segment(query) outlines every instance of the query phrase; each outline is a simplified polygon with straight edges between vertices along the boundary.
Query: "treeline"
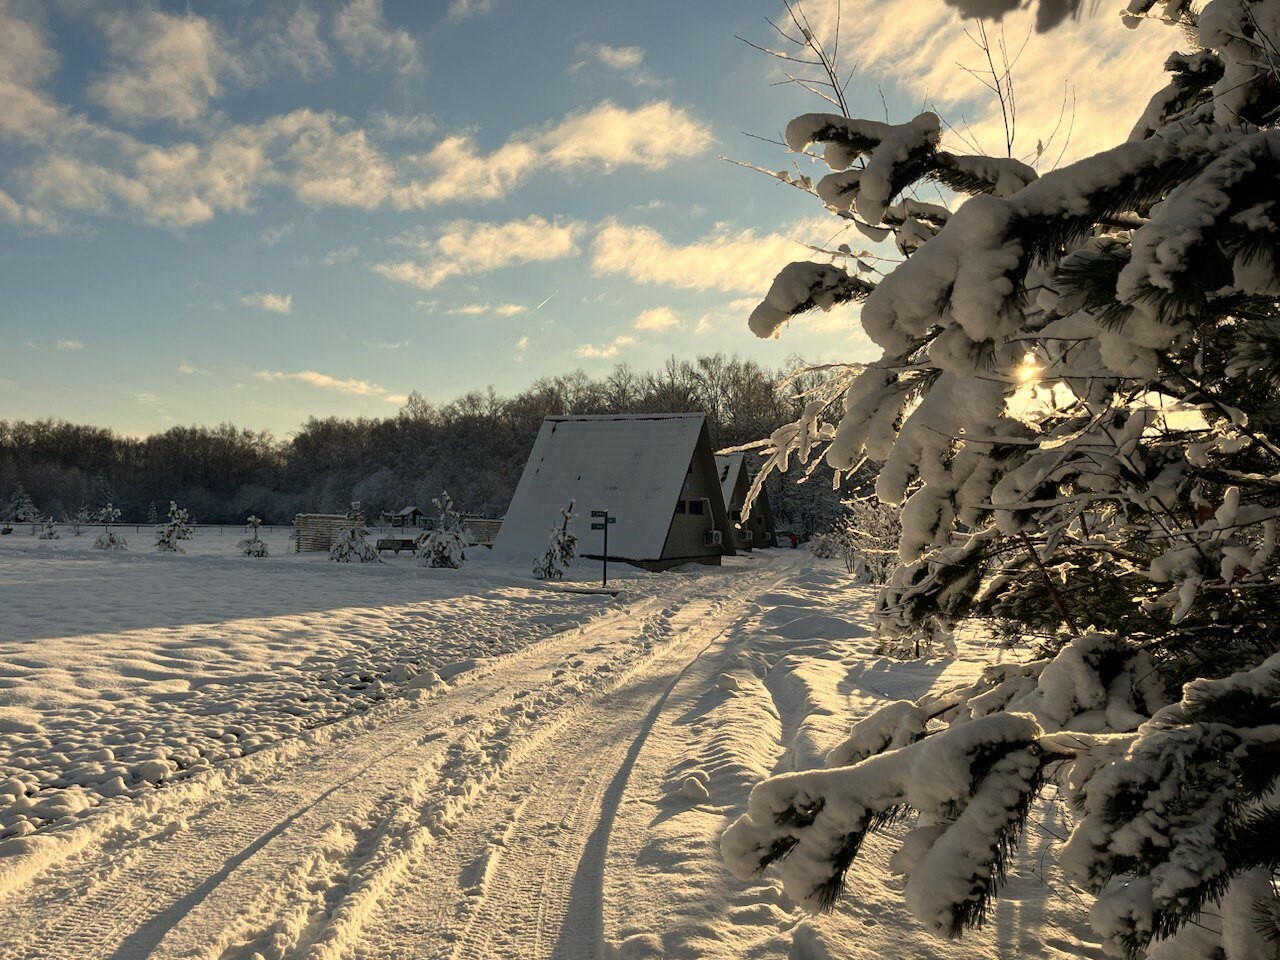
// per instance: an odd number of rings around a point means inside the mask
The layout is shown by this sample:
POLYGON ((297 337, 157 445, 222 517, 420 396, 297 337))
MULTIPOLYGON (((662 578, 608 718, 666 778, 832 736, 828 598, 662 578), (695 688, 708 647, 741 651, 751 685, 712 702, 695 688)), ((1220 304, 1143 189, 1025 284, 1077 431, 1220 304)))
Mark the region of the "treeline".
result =
MULTIPOLYGON (((397 415, 384 419, 312 418, 287 440, 230 425, 177 427, 139 440, 109 430, 57 421, 0 423, 0 505, 21 485, 43 513, 60 517, 87 503, 94 510, 109 501, 123 511, 125 522, 144 521, 153 502, 162 515, 170 499, 179 501, 199 523, 237 523, 253 512, 271 523, 289 523, 298 512, 340 512, 357 499, 370 517, 414 503, 429 510, 431 498, 446 488, 463 512, 499 517, 506 509, 541 422, 546 415, 701 411, 707 414, 713 444, 717 449, 759 439, 798 417, 806 405, 805 393, 821 383, 822 373, 806 373, 778 386, 804 360, 789 357, 783 370, 768 370, 751 361, 717 354, 690 360, 670 359, 660 371, 638 372, 621 363, 600 380, 580 372, 540 379, 523 392, 505 398, 489 387, 436 407, 415 391, 397 415)), ((838 496, 830 491, 830 473, 823 472, 803 487, 772 477, 769 491, 783 523, 807 532, 827 527, 838 512, 838 496)))

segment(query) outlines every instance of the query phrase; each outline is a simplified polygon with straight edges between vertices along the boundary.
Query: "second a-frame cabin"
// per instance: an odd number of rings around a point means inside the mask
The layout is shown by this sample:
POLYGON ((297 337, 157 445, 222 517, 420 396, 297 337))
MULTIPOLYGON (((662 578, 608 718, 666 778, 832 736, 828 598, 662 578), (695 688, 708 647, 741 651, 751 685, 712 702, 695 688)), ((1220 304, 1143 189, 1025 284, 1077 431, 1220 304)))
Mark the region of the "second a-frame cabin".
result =
POLYGON ((560 416, 545 418, 493 548, 494 556, 527 565, 546 552, 550 528, 562 522, 561 513, 573 501, 575 517, 569 527, 578 537, 578 556, 593 559, 604 556, 604 532, 592 528, 592 511, 606 511, 617 521, 608 525, 608 558, 656 571, 691 562, 719 565, 722 556, 734 554, 732 531, 703 414, 639 414, 635 415, 560 416))
POLYGON ((726 509, 734 536, 734 548, 739 551, 749 551, 757 547, 776 547, 776 531, 767 492, 762 486, 746 518, 740 516, 750 487, 750 479, 743 453, 730 454, 719 454, 715 457, 718 476, 726 509))

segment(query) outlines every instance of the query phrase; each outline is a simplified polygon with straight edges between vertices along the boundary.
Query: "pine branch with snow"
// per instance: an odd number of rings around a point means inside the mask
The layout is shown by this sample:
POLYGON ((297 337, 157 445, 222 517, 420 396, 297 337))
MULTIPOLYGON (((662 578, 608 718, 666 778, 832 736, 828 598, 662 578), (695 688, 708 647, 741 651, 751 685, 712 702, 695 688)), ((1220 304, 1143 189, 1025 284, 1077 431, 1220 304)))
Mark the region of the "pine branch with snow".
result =
MULTIPOLYGON (((766 468, 822 457, 839 473, 878 463, 877 498, 902 510, 896 561, 876 606, 885 641, 914 653, 974 622, 1038 643, 1046 659, 986 678, 945 703, 911 705, 854 726, 854 742, 832 752, 833 769, 785 774, 756 786, 746 816, 725 835, 724 855, 741 876, 775 862, 793 898, 817 908, 829 906, 866 832, 905 810, 917 820, 894 864, 907 875, 906 903, 930 929, 949 936, 981 921, 999 882, 1003 854, 1043 776, 1083 806, 1061 862, 1100 897, 1091 919, 1110 950, 1136 957, 1170 940, 1237 960, 1274 952, 1276 844, 1257 841, 1272 822, 1280 752, 1272 742, 1280 628, 1280 563, 1276 549, 1280 487, 1280 87, 1273 38, 1280 37, 1280 0, 1213 0, 1196 13, 1179 4, 1165 10, 1195 33, 1199 49, 1169 57, 1170 85, 1153 98, 1125 144, 1037 177, 996 158, 953 158, 932 114, 897 126, 822 113, 799 117, 786 130, 793 151, 819 142, 832 172, 812 189, 837 215, 896 234, 888 212, 915 185, 932 180, 973 195, 927 232, 910 227, 910 257, 873 284, 832 264, 797 264, 783 271, 749 323, 758 336, 776 335, 791 316, 857 297, 862 327, 883 354, 769 438, 766 468), (1208 908, 1225 918, 1218 931, 1187 927, 1208 908), (827 411, 843 405, 838 425, 829 427, 827 411)), ((1140 20, 1152 4, 1134 0, 1129 14, 1140 20)))

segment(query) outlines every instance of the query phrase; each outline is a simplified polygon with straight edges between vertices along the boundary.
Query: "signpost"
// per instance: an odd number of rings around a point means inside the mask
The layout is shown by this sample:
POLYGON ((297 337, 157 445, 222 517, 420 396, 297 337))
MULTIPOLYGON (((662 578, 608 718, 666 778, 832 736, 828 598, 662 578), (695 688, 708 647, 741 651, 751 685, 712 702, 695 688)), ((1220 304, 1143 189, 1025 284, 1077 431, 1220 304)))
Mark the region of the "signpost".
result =
POLYGON ((591 529, 603 531, 602 578, 602 587, 607 587, 608 530, 609 525, 616 523, 616 517, 611 517, 607 510, 594 510, 590 512, 592 518, 591 529))

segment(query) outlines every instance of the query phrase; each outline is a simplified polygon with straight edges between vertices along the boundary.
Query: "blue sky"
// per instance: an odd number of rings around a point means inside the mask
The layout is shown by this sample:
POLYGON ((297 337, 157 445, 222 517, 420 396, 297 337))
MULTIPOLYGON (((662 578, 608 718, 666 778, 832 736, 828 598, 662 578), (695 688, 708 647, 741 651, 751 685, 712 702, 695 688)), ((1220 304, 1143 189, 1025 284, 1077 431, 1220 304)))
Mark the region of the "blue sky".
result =
MULTIPOLYGON (((801 242, 828 243, 838 228, 810 197, 720 159, 722 154, 781 170, 797 159, 743 132, 776 137, 790 116, 822 107, 811 95, 778 81, 777 64, 733 37, 781 46, 764 19, 786 14, 779 4, 750 2, 530 3, 511 0, 158 3, 0 0, 0 390, 0 419, 58 417, 143 435, 177 423, 232 423, 285 435, 310 415, 388 416, 412 389, 436 403, 488 384, 509 395, 543 375, 580 368, 602 376, 617 362, 655 369, 669 356, 726 351, 778 366, 793 352, 819 362, 875 356, 851 310, 792 323, 777 341, 757 341, 745 320, 781 265, 811 256, 801 242)), ((904 122, 925 106, 992 149, 997 143, 992 99, 955 64, 980 61, 961 25, 939 0, 868 0, 845 4, 842 60, 860 63, 851 91, 853 114, 904 122)), ((1157 67, 1175 38, 1165 31, 1130 34, 1108 15, 1030 42, 1014 73, 1020 89, 1019 150, 1031 155, 1069 101, 1074 127, 1062 161, 1121 138, 1161 79, 1157 67)), ((816 30, 833 38, 833 2, 806 4, 816 30)), ((1005 24, 1011 43, 1022 44, 1026 26, 1015 17, 1005 24)), ((1056 145, 1039 162, 1059 162, 1056 145)))

